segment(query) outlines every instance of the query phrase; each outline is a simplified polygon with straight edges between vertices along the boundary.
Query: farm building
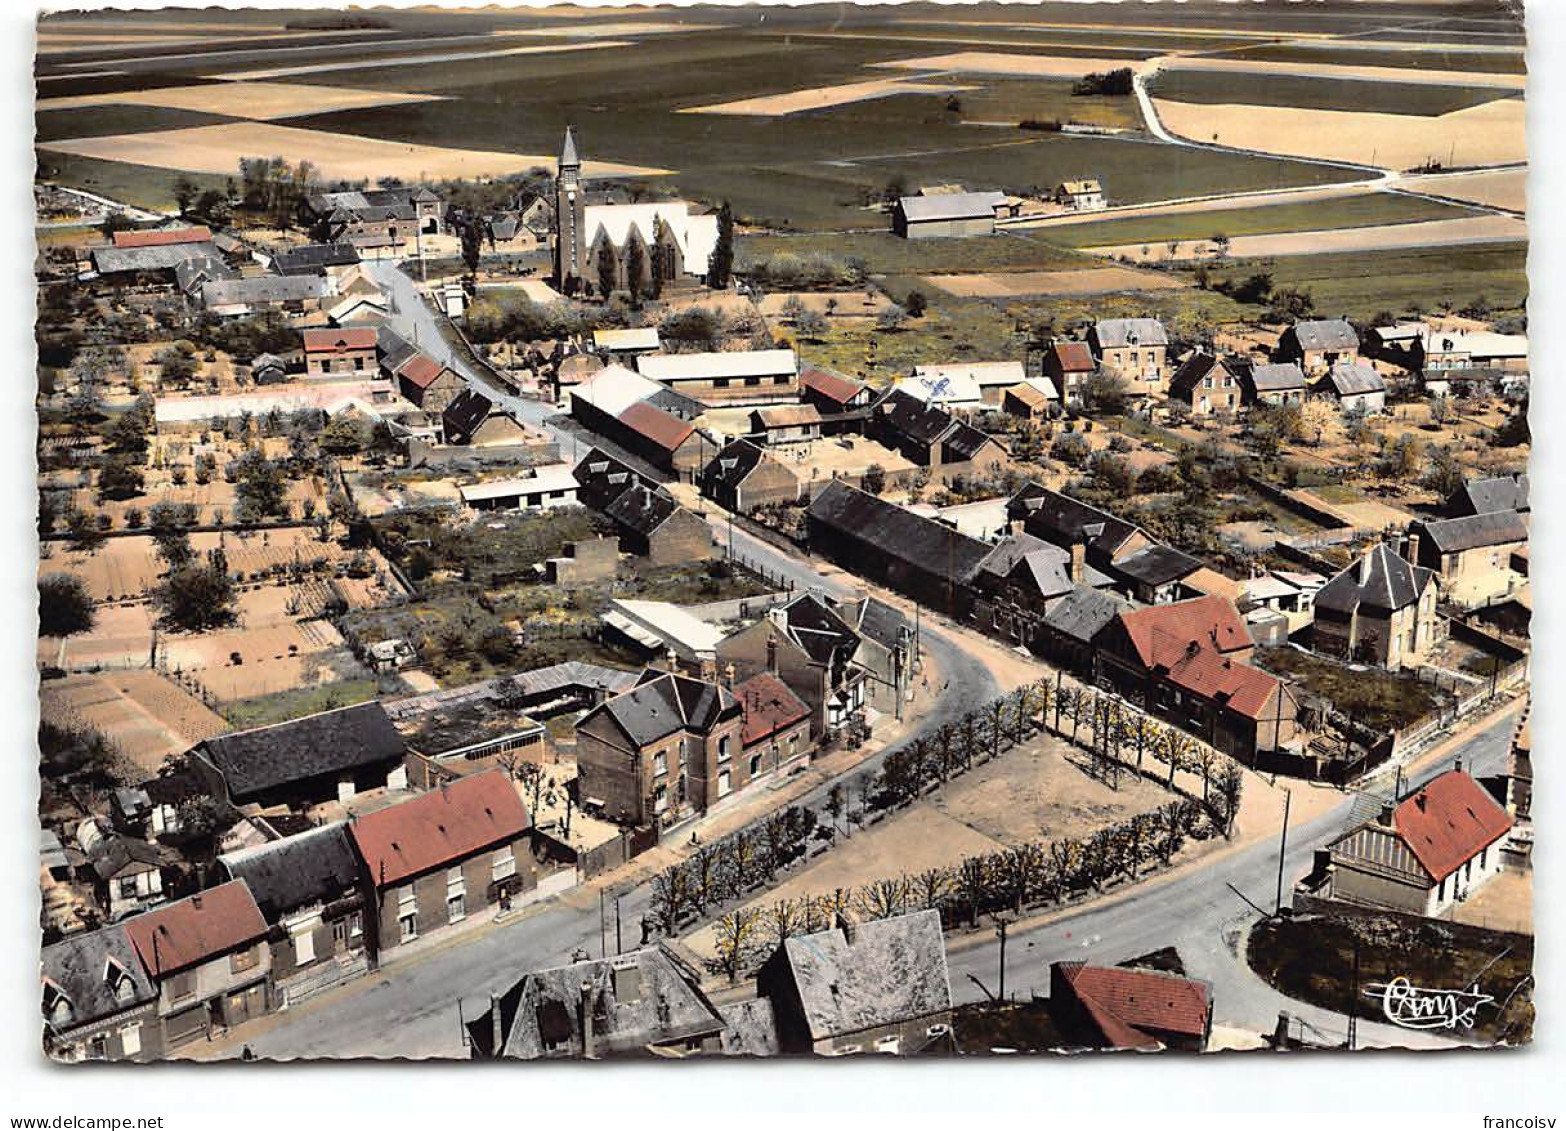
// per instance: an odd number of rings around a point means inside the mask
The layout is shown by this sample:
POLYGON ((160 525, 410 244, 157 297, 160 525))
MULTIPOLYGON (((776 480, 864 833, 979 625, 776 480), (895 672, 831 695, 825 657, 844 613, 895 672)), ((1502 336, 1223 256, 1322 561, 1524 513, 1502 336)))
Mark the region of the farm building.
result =
POLYGON ((1254 364, 1243 369, 1240 374, 1246 403, 1253 404, 1281 405, 1302 403, 1306 393, 1306 382, 1304 373, 1295 362, 1254 364))
POLYGON ((1094 179, 1080 180, 1064 181, 1057 188, 1054 197, 1056 203, 1078 212, 1102 210, 1108 206, 1100 180, 1094 179))
POLYGON ((1043 376, 1049 379, 1068 404, 1080 404, 1087 381, 1098 369, 1091 347, 1086 342, 1058 341, 1051 344, 1043 355, 1040 368, 1043 376))
POLYGON ((790 349, 759 350, 676 354, 650 354, 637 357, 637 370, 642 376, 661 383, 670 389, 709 407, 721 407, 742 404, 794 403, 799 399, 797 355, 790 349))
POLYGON ((1211 983, 1157 970, 1091 965, 1078 961, 1051 963, 1050 967, 1049 1013, 1070 1047, 1113 1049, 1157 1050, 1167 1048, 1199 1053, 1205 1049, 1212 1031, 1213 999, 1211 983))
POLYGON ((454 370, 426 353, 416 352, 393 370, 402 396, 430 414, 442 414, 467 387, 465 380, 454 370))
POLYGON ((642 354, 655 352, 662 348, 658 328, 650 326, 637 328, 594 330, 592 335, 594 351, 606 359, 623 364, 642 354))
POLYGON ((1386 387, 1384 379, 1366 362, 1348 359, 1341 359, 1333 363, 1330 372, 1317 383, 1316 390, 1336 398, 1344 413, 1379 413, 1385 409, 1386 387))
POLYGON ((991 361, 962 364, 920 365, 915 367, 914 377, 935 387, 945 380, 966 381, 977 387, 980 401, 987 406, 999 406, 1005 390, 1023 380, 1026 376, 1023 363, 1014 361, 991 361))
POLYGON ((997 441, 976 429, 955 419, 950 413, 925 403, 899 387, 881 400, 874 409, 868 426, 871 436, 887 447, 897 451, 915 465, 941 471, 943 478, 961 474, 993 474, 1006 464, 1006 452, 997 441))
POLYGON ((497 480, 462 486, 458 491, 464 504, 477 510, 541 510, 577 505, 578 484, 568 464, 533 469, 528 476, 497 480))
POLYGON ((1010 415, 1036 422, 1048 419, 1052 409, 1059 404, 1059 395, 1049 378, 1039 377, 1025 380, 1005 390, 1002 400, 1002 409, 1010 415))
POLYGON ((297 384, 266 385, 262 389, 207 396, 166 396, 157 398, 154 409, 154 428, 160 436, 206 431, 216 419, 260 418, 274 412, 286 415, 300 411, 317 411, 332 417, 344 414, 355 414, 373 421, 397 412, 397 399, 389 381, 364 380, 313 385, 297 384))
POLYGON ((968 373, 958 371, 932 376, 918 375, 898 380, 893 387, 897 392, 938 410, 968 412, 980 409, 983 405, 983 395, 977 381, 968 373))
POLYGON ((360 256, 351 243, 328 243, 302 245, 275 251, 271 256, 271 269, 279 274, 287 276, 304 275, 331 275, 346 269, 356 267, 360 262, 360 256))
POLYGON ((798 376, 802 402, 815 405, 824 416, 837 415, 869 407, 874 397, 873 390, 863 382, 814 366, 804 366, 798 376))
POLYGON ((802 482, 793 471, 749 439, 742 438, 729 442, 706 466, 700 479, 701 491, 726 509, 745 514, 761 506, 798 502, 802 482))
POLYGON ((892 208, 892 233, 907 239, 939 237, 965 237, 995 234, 997 220, 1010 206, 1007 195, 997 190, 900 197, 892 208))
POLYGON ((630 405, 619 414, 613 427, 605 430, 604 434, 631 452, 656 467, 684 475, 692 473, 701 467, 707 447, 704 438, 691 423, 644 400, 630 405))
POLYGON ((215 317, 226 318, 248 317, 262 312, 301 313, 320 309, 328 293, 326 280, 318 276, 257 276, 251 277, 213 280, 201 284, 199 294, 201 307, 215 317))
POLYGON ((1528 337, 1520 334, 1501 334, 1487 331, 1460 333, 1431 329, 1424 340, 1422 365, 1427 382, 1432 374, 1472 368, 1483 368, 1525 373, 1529 366, 1528 337))
POLYGON ((766 406, 750 413, 751 435, 761 437, 768 446, 784 445, 803 442, 807 443, 821 437, 822 422, 819 410, 813 404, 766 406))
POLYGON ((722 628, 693 614, 680 606, 666 602, 613 598, 603 616, 603 623, 622 641, 649 661, 669 661, 671 666, 678 665, 694 673, 703 670, 712 671, 718 645, 726 633, 722 628))
POLYGON ((1356 358, 1359 351, 1359 338, 1352 325, 1343 319, 1299 321, 1284 331, 1280 338, 1276 352, 1276 359, 1298 363, 1308 376, 1315 377, 1325 375, 1339 360, 1356 358))

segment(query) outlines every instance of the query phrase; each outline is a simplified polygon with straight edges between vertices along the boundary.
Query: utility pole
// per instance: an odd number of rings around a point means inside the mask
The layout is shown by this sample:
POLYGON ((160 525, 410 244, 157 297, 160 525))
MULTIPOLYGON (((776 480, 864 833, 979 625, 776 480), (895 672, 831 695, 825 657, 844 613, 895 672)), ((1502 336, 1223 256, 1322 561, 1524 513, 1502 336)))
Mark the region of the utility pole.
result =
POLYGON ((600 889, 599 907, 600 913, 600 958, 607 958, 607 948, 606 937, 607 933, 605 909, 605 899, 604 890, 600 889))
POLYGON ((622 922, 620 908, 621 894, 617 891, 614 897, 615 922, 617 954, 623 954, 622 922))
POLYGON ((1283 826, 1281 831, 1275 909, 1274 916, 1280 915, 1283 890, 1284 873, 1291 795, 1291 791, 1285 790, 1285 804, 1283 826))
POLYGON ((1357 1037, 1357 1012, 1360 976, 1360 952, 1357 932, 1353 937, 1353 971, 1351 981, 1347 1028, 1347 1050, 1353 1051, 1357 1037))
POLYGON ((998 918, 996 926, 1000 944, 999 961, 998 996, 1003 1003, 1006 999, 1005 981, 1006 977, 1006 953, 1007 931, 1010 922, 1004 918, 998 918))

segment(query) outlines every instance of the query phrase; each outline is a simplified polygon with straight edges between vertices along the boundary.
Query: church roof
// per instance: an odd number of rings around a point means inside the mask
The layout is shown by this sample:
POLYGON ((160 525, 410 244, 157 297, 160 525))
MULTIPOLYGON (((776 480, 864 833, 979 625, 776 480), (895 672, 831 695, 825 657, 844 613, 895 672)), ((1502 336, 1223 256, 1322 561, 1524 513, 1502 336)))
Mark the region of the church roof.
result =
POLYGON ((580 165, 574 134, 574 129, 568 125, 565 132, 563 144, 559 160, 560 167, 580 165))

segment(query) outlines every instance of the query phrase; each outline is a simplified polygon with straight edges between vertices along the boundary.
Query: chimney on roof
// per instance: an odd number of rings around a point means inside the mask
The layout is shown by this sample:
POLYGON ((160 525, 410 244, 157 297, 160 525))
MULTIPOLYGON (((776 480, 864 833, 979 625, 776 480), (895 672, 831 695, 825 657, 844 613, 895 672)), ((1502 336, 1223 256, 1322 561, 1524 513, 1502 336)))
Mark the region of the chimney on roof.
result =
POLYGON ((1385 826, 1390 826, 1394 823, 1395 805, 1395 798, 1382 805, 1379 815, 1379 823, 1385 826))
POLYGON ((595 1059, 592 1011, 592 983, 585 978, 580 982, 577 1015, 582 1051, 584 1059, 595 1059))
POLYGON ((1460 754, 1454 761, 1454 772, 1462 772, 1463 768, 1463 761, 1460 754))
POLYGON ((734 685, 736 674, 736 665, 732 662, 728 662, 723 669, 723 685, 727 688, 732 689, 734 685))
POLYGON ((1070 548, 1070 580, 1073 585, 1079 585, 1083 583, 1085 574, 1085 543, 1081 541, 1074 541, 1070 548))
POLYGON ((777 652, 778 648, 775 636, 769 635, 767 642, 767 670, 775 675, 778 670, 777 652))
POLYGON ((191 904, 194 909, 198 911, 202 909, 202 895, 199 893, 195 893, 191 898, 191 904))
POLYGON ((496 1058, 500 1057, 502 1046, 502 1030, 501 1013, 498 996, 491 992, 490 999, 491 1037, 491 1055, 496 1058))
POLYGON ((1420 535, 1416 533, 1410 532, 1407 539, 1407 547, 1405 557, 1410 564, 1417 564, 1419 554, 1420 542, 1420 535))
POLYGON ((717 662, 714 656, 704 654, 700 662, 700 678, 706 683, 716 683, 718 676, 717 662))
POLYGON ((847 910, 838 910, 835 914, 834 927, 843 934, 845 943, 850 946, 855 944, 857 937, 857 928, 847 910))
POLYGON ((677 665, 678 659, 674 649, 671 645, 666 652, 665 657, 668 670, 672 672, 677 670, 677 665))
POLYGON ((1427 804, 1427 794, 1422 790, 1415 796, 1415 805, 1421 812, 1425 811, 1427 804))
POLYGON ((1362 586, 1368 584, 1370 577, 1372 552, 1368 551, 1360 558, 1359 569, 1359 584, 1362 586))

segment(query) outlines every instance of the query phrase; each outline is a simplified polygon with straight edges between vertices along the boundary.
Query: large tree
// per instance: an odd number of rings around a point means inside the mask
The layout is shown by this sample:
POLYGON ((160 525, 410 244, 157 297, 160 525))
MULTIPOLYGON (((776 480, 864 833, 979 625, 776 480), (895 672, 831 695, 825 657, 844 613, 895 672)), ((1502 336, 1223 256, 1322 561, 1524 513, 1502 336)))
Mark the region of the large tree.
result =
POLYGON ((251 522, 285 514, 287 484, 279 468, 258 450, 252 450, 237 460, 234 472, 237 499, 236 516, 241 522, 251 522))
POLYGON ((43 576, 38 582, 39 600, 39 635, 43 637, 65 637, 90 631, 95 621, 95 613, 93 603, 82 581, 73 574, 54 573, 43 576))
POLYGON ((628 241, 626 251, 626 288, 634 299, 642 297, 647 290, 643 278, 646 266, 646 255, 642 242, 635 232, 633 231, 628 241))
POLYGON ((710 257, 706 282, 708 286, 714 289, 723 289, 728 287, 733 267, 733 214, 729 202, 725 201, 718 212, 718 229, 716 243, 710 257))
POLYGON ((213 550, 204 563, 192 561, 173 569, 154 595, 166 625, 174 628, 198 631, 219 627, 232 622, 235 616, 233 583, 229 575, 225 556, 218 550, 213 550))
POLYGON ((606 300, 616 288, 618 280, 618 266, 616 254, 611 243, 606 239, 600 243, 596 256, 596 264, 599 292, 606 300))

